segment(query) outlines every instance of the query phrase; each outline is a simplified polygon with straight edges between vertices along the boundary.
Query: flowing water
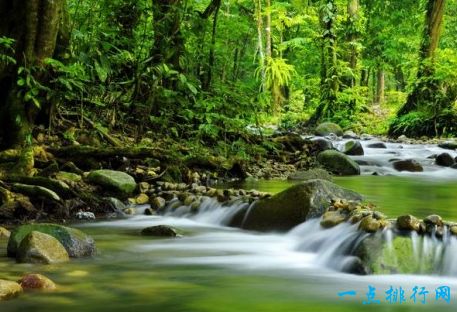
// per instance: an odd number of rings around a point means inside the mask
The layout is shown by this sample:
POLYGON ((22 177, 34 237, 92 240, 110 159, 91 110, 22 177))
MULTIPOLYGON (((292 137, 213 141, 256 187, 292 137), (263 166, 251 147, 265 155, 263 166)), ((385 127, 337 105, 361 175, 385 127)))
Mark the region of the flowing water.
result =
MULTIPOLYGON (((361 276, 342 273, 355 259, 347 254, 367 235, 356 231, 356 226, 343 224, 328 230, 321 229, 317 220, 306 222, 286 233, 253 233, 224 226, 237 211, 249 211, 249 205, 238 203, 226 208, 207 198, 197 215, 191 215, 187 207, 182 207, 164 216, 134 216, 128 219, 77 225, 94 237, 100 253, 93 259, 77 260, 67 264, 47 266, 23 264, 18 265, 2 257, 0 261, 0 278, 15 279, 27 272, 42 272, 61 285, 59 291, 51 293, 30 293, 0 304, 0 311, 241 311, 353 311, 369 309, 380 311, 455 310, 457 301, 457 240, 446 234, 444 239, 412 237, 412 242, 418 261, 429 256, 436 258, 436 274, 361 276), (183 237, 175 239, 155 239, 142 237, 138 234, 143 227, 165 224, 178 228, 183 237), (390 304, 386 302, 386 293, 391 287, 404 289, 406 302, 390 304), (413 303, 410 297, 415 286, 422 287, 429 291, 426 304, 413 303), (449 286, 451 290, 451 304, 436 299, 434 290, 441 286, 449 286), (380 304, 366 305, 368 288, 373 287, 380 304), (338 296, 339 292, 354 291, 356 296, 338 296)), ((457 170, 437 168, 427 156, 441 151, 435 146, 403 146, 388 144, 388 149, 378 150, 366 148, 366 158, 372 157, 378 164, 363 167, 364 177, 336 178, 336 183, 360 192, 380 206, 380 210, 391 217, 410 212, 420 217, 437 212, 448 220, 457 221, 456 193, 457 181, 457 170), (416 174, 400 173, 391 170, 388 153, 396 152, 395 158, 414 158, 424 164, 425 172, 416 174), (383 171, 387 176, 371 176, 372 171, 383 171)), ((277 181, 261 181, 244 187, 277 192, 289 186, 291 182, 277 181)), ((388 244, 392 238, 392 232, 381 232, 388 244)))

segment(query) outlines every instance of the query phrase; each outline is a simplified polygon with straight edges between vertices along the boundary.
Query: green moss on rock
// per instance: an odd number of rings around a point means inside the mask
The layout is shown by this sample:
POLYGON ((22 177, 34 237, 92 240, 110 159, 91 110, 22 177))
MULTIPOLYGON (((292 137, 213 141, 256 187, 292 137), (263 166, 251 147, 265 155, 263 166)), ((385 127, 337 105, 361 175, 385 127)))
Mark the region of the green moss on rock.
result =
POLYGON ((58 240, 65 248, 70 256, 75 258, 91 256, 95 254, 96 250, 95 243, 92 237, 87 235, 81 231, 76 229, 54 224, 30 224, 24 225, 18 227, 12 232, 8 242, 7 252, 9 257, 15 257, 22 241, 27 235, 33 231, 44 233, 50 235, 58 240))

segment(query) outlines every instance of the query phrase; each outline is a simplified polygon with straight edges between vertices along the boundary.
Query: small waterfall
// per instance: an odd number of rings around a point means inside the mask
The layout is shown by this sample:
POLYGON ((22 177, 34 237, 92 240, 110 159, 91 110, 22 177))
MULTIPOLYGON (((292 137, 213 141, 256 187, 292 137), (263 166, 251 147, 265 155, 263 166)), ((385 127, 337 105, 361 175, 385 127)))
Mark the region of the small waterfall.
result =
MULTIPOLYGON (((457 252, 457 239, 446 230, 438 236, 435 229, 428 235, 420 235, 415 232, 407 234, 388 229, 374 234, 369 234, 358 230, 358 224, 343 223, 329 229, 321 228, 320 219, 311 219, 297 226, 285 234, 278 234, 288 241, 288 251, 312 255, 313 265, 327 268, 338 271, 360 273, 370 272, 371 268, 359 258, 359 247, 368 239, 377 240, 377 244, 368 248, 368 252, 376 255, 376 260, 382 274, 429 274, 451 276, 457 276, 457 263, 454 259, 457 252)), ((236 218, 243 223, 253 205, 240 200, 236 200, 229 203, 220 203, 215 198, 203 197, 199 210, 193 210, 191 206, 182 205, 177 198, 173 200, 165 207, 164 216, 181 217, 204 223, 216 225, 229 225, 236 218)))
POLYGON ((295 249, 299 251, 317 253, 316 259, 319 265, 339 271, 352 271, 357 262, 357 258, 351 255, 354 249, 367 234, 357 230, 358 225, 351 225, 347 223, 343 223, 329 229, 323 229, 320 225, 320 219, 312 219, 292 229, 287 235, 296 239, 295 249))
POLYGON ((214 198, 207 197, 203 197, 199 208, 195 213, 190 206, 176 204, 180 201, 178 199, 174 199, 166 206, 164 216, 183 217, 204 223, 220 225, 228 225, 236 215, 240 212, 248 209, 250 205, 240 200, 233 201, 230 205, 226 204, 222 204, 214 198))

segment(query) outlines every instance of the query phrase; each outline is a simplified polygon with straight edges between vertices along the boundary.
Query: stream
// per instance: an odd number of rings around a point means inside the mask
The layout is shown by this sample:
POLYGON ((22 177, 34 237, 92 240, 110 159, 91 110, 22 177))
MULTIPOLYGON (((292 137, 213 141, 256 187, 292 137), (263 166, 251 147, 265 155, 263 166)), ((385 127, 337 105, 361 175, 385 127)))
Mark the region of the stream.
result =
MULTIPOLYGON (((356 231, 357 225, 342 224, 324 231, 317 220, 311 220, 298 226, 287 233, 274 233, 262 234, 225 227, 237 209, 247 209, 241 204, 237 207, 222 207, 215 200, 207 199, 197 215, 190 217, 178 210, 165 216, 151 216, 137 215, 127 219, 75 225, 95 238, 99 252, 94 259, 74 260, 67 264, 44 266, 25 264, 13 264, 13 260, 0 260, 0 278, 13 279, 27 272, 42 272, 60 285, 59 291, 45 294, 30 293, 0 304, 0 311, 215 311, 352 311, 370 309, 378 311, 406 311, 427 310, 454 311, 457 306, 457 263, 453 260, 457 254, 457 239, 448 237, 441 243, 432 238, 415 243, 422 253, 440 254, 444 251, 440 273, 433 275, 405 275, 401 274, 361 276, 343 273, 343 268, 350 259, 343 252, 352 247, 366 235, 356 231), (140 236, 139 232, 146 226, 165 224, 178 228, 183 237, 175 239, 155 239, 140 236), (404 289, 406 302, 388 303, 385 294, 391 287, 404 289), (415 286, 422 287, 429 291, 425 304, 412 302, 410 297, 415 286), (435 289, 441 286, 450 286, 451 299, 449 304, 443 300, 436 300, 435 289), (373 287, 380 304, 366 304, 369 287, 373 287), (340 292, 354 291, 356 296, 339 296, 340 292)), ((435 145, 414 145, 386 143, 387 148, 368 148, 372 141, 362 141, 366 156, 353 156, 355 160, 364 160, 368 165, 362 166, 362 176, 335 178, 335 183, 358 192, 379 206, 379 210, 391 218, 403 214, 412 214, 421 218, 435 212, 447 220, 457 221, 457 169, 437 167, 429 156, 445 152, 455 157, 457 153, 439 148, 435 145), (416 159, 424 168, 424 172, 412 173, 394 171, 389 160, 394 159, 416 159), (382 176, 373 176, 374 171, 382 176)), ((292 185, 290 181, 259 181, 241 186, 276 193, 292 185)), ((345 141, 336 141, 334 146, 341 146, 345 141)))

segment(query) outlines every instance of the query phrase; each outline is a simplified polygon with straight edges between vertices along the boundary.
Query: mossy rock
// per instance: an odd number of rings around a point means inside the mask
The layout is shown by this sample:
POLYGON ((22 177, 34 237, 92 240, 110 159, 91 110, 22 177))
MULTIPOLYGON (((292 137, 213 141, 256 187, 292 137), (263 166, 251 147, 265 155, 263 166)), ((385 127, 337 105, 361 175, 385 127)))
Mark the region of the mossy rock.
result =
POLYGON ((324 168, 333 173, 337 175, 345 176, 356 175, 360 175, 360 167, 356 162, 346 155, 338 151, 332 150, 328 150, 323 152, 322 152, 317 156, 317 160, 324 168))
POLYGON ((328 122, 324 122, 326 123, 321 123, 315 130, 315 134, 319 136, 326 136, 331 134, 332 133, 338 136, 342 136, 343 135, 343 131, 341 127, 338 125, 334 123, 328 122))
POLYGON ((344 154, 348 155, 359 156, 364 155, 364 150, 360 142, 356 140, 350 140, 345 143, 344 148, 343 150, 344 154))
POLYGON ((132 194, 135 190, 137 186, 134 178, 128 174, 120 171, 101 169, 103 170, 97 170, 90 172, 87 178, 88 182, 99 185, 107 190, 115 193, 122 196, 127 196, 132 194))
POLYGON ((248 230, 269 231, 286 231, 309 219, 319 217, 323 215, 331 205, 332 200, 341 199, 345 199, 349 201, 361 201, 362 197, 358 194, 352 191, 343 188, 331 182, 317 179, 307 181, 293 186, 269 198, 262 199, 252 206, 244 217, 236 220, 242 224, 236 224, 232 222, 231 226, 238 226, 248 230))
POLYGON ((11 281, 4 280, 0 280, 0 301, 7 300, 16 297, 23 292, 22 288, 18 283, 11 281))
POLYGON ((23 239, 19 246, 17 253, 17 261, 23 263, 40 263, 47 264, 60 263, 69 261, 69 255, 64 247, 57 239, 50 235, 36 231, 32 231, 23 239))
MULTIPOLYGON (((382 238, 382 234, 379 232, 375 235, 369 236, 357 247, 356 255, 360 257, 370 273, 375 274, 429 274, 434 273, 434 260, 432 255, 424 256, 421 250, 414 251, 412 239, 408 236, 397 235, 389 244, 382 238)), ((424 246, 420 242, 417 246, 424 246)), ((425 239, 423 236, 417 239, 425 239)))
POLYGON ((47 234, 55 238, 64 246, 70 257, 78 258, 90 256, 94 255, 96 251, 95 243, 92 237, 89 236, 77 229, 53 224, 29 224, 20 226, 13 230, 9 239, 7 250, 8 256, 13 257, 17 256, 18 249, 21 243, 26 236, 33 231, 35 231, 47 234))

